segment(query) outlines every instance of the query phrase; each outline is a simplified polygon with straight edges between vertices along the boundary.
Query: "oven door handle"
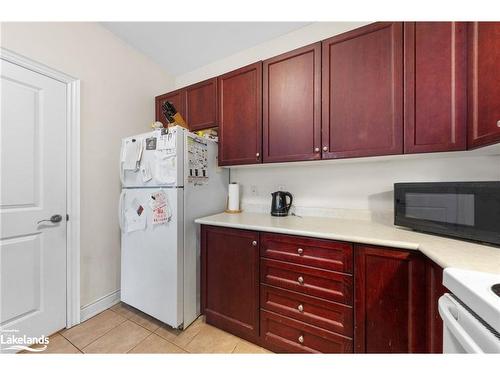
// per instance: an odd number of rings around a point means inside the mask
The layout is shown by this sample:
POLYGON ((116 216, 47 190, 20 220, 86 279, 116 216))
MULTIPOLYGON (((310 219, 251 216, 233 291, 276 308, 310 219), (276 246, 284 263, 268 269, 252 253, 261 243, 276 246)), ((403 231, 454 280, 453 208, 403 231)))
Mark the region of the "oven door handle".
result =
MULTIPOLYGON (((445 327, 449 329, 455 338, 456 338, 467 353, 483 353, 483 351, 475 342, 460 324, 458 321, 460 314, 470 314, 463 307, 456 303, 446 294, 439 298, 439 312, 445 327)), ((482 323, 476 322, 480 324, 482 323)))

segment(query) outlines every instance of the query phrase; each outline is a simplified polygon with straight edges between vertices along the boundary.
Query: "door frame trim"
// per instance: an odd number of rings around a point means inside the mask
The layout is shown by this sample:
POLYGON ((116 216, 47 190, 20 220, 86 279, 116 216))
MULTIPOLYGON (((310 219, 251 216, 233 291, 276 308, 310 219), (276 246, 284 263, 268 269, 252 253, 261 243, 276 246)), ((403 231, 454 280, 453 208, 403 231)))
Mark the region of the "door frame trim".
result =
POLYGON ((66 107, 67 132, 66 145, 66 203, 68 218, 66 231, 66 329, 80 323, 80 80, 5 48, 0 47, 0 58, 4 60, 59 81, 66 85, 67 100, 66 107))

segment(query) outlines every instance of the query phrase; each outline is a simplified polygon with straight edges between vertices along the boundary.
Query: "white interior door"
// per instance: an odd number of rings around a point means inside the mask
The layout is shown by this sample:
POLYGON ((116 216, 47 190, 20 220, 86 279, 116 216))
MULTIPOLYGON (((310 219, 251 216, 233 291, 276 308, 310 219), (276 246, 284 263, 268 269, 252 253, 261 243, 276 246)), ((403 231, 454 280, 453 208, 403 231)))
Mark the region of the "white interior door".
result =
MULTIPOLYGON (((8 62, 1 60, 1 153, 0 228, 0 328, 4 343, 9 335, 35 337, 52 334, 66 326, 66 92, 66 84, 8 62), (54 215, 62 215, 59 222, 44 221, 38 224, 41 220, 48 219, 54 215)), ((0 350, 7 351, 10 344, 4 344, 0 350)))

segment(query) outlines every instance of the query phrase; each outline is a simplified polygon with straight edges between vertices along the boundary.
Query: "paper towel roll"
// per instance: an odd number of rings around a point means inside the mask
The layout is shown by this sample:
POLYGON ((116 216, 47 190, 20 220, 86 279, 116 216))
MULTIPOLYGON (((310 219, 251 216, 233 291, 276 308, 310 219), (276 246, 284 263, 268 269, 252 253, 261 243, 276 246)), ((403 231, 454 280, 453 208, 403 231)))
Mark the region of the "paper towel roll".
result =
POLYGON ((239 211, 239 184, 237 183, 231 183, 229 184, 228 193, 228 210, 231 211, 239 211))

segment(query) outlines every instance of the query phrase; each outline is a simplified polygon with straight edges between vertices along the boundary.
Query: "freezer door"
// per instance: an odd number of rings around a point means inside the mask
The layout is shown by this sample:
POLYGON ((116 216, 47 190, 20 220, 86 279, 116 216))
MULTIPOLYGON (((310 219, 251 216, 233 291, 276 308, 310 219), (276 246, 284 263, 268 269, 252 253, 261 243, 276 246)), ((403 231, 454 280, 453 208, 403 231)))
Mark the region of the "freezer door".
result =
POLYGON ((142 187, 165 186, 182 186, 183 166, 184 136, 186 132, 183 128, 174 127, 165 135, 160 135, 159 131, 146 133, 131 137, 126 138, 122 140, 120 164, 120 176, 122 187, 142 187), (134 139, 142 145, 142 155, 139 166, 136 170, 130 170, 124 169, 126 154, 126 144, 134 139))
POLYGON ((177 188, 166 188, 162 189, 150 188, 144 189, 126 189, 122 191, 121 202, 120 223, 122 228, 121 233, 121 300, 126 303, 144 312, 173 327, 179 327, 183 322, 183 218, 183 189, 177 188), (153 211, 150 205, 152 193, 162 190, 166 194, 168 209, 171 215, 169 222, 162 224, 153 224, 153 211), (144 229, 141 222, 138 226, 129 219, 127 210, 136 209, 139 204, 143 209, 141 216, 146 214, 146 219, 144 229))

